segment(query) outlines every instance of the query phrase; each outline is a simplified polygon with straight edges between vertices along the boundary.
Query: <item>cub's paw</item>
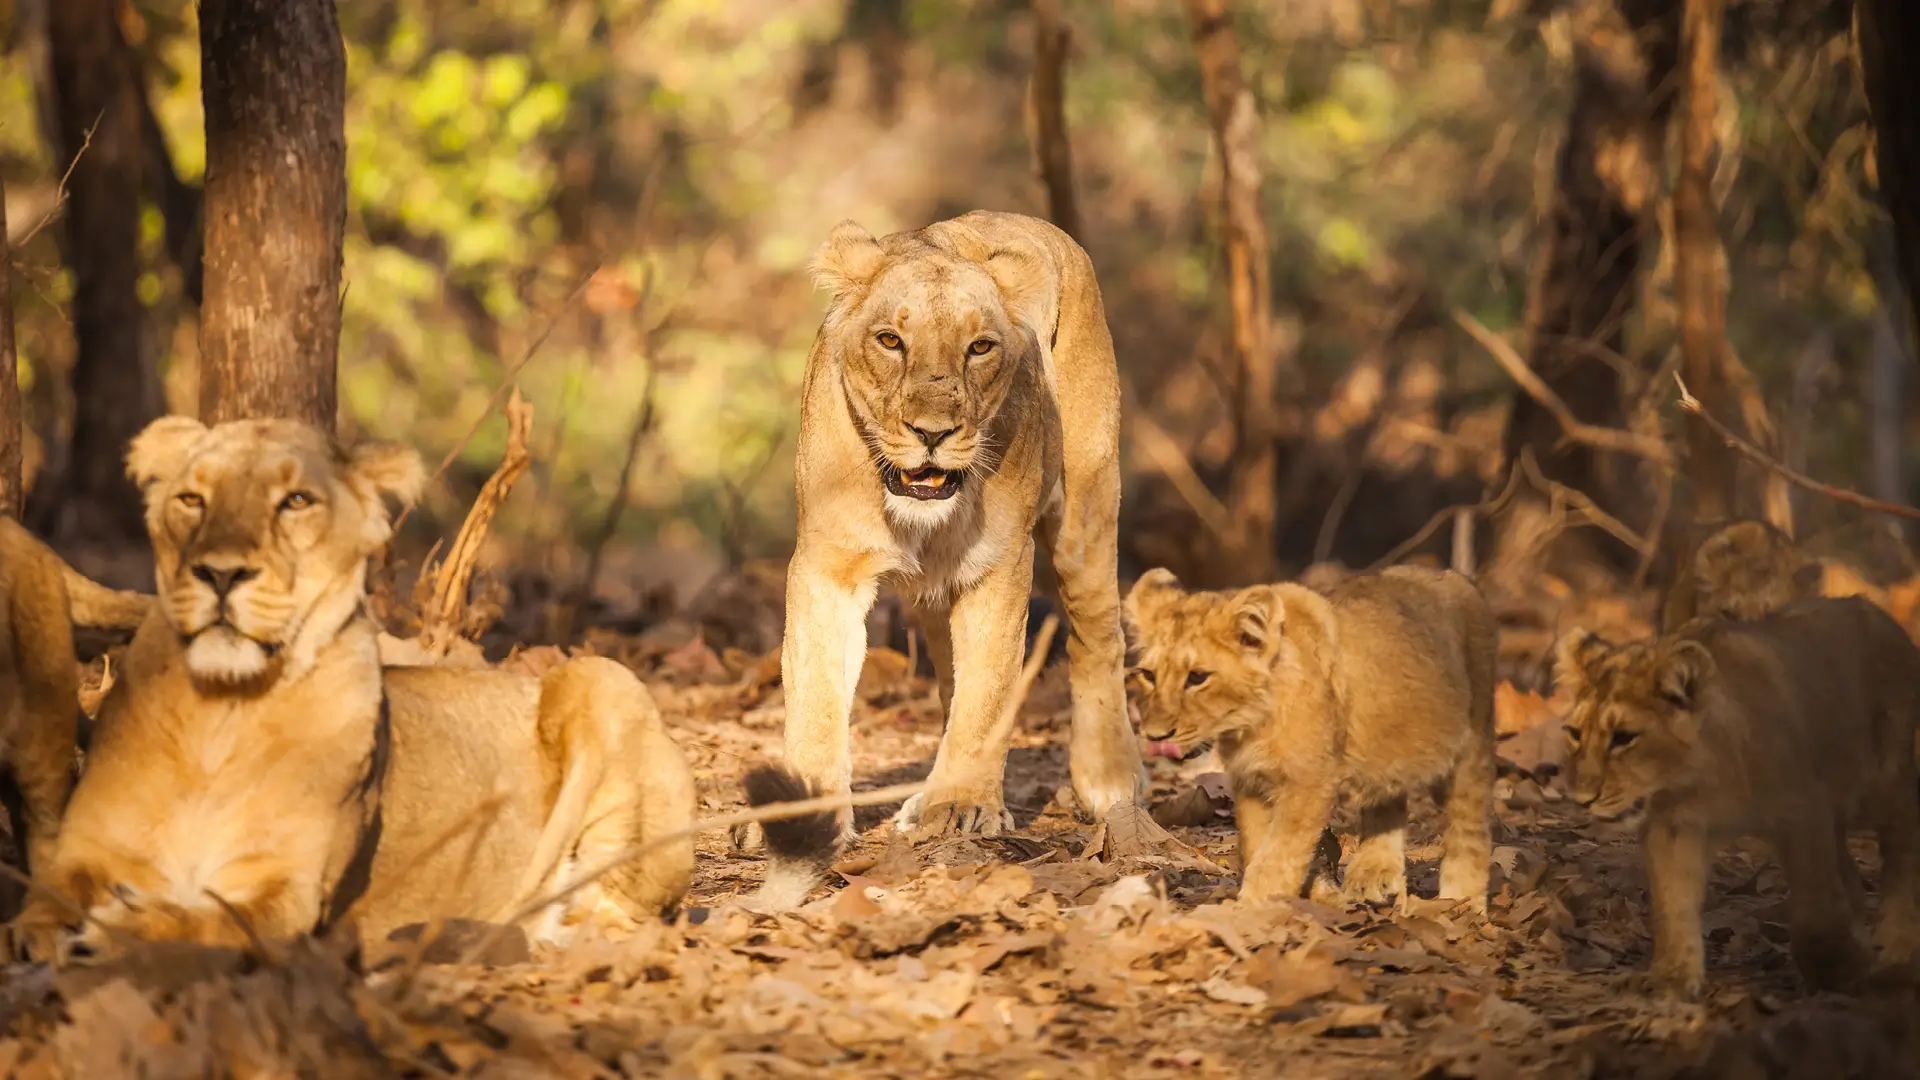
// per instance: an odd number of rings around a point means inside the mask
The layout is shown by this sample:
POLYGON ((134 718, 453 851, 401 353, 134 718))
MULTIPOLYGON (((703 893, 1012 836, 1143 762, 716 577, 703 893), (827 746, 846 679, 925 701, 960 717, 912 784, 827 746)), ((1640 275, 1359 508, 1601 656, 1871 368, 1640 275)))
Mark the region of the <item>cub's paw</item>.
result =
POLYGON ((42 899, 34 898, 6 928, 8 953, 14 961, 34 963, 55 963, 62 958, 61 945, 72 936, 75 928, 56 906, 42 899))
POLYGON ((1357 852, 1344 875, 1344 898, 1348 904, 1395 905, 1407 892, 1404 860, 1370 859, 1357 852))
POLYGON ((1624 976, 1622 989, 1632 992, 1672 1001, 1691 1003, 1699 1002, 1705 990, 1704 970, 1700 964, 1688 961, 1656 963, 1646 972, 1624 976))
POLYGON ((1012 816, 1005 808, 1000 792, 943 789, 923 792, 908 799, 893 819, 895 829, 907 834, 916 842, 949 835, 974 834, 992 837, 1014 827, 1012 816))

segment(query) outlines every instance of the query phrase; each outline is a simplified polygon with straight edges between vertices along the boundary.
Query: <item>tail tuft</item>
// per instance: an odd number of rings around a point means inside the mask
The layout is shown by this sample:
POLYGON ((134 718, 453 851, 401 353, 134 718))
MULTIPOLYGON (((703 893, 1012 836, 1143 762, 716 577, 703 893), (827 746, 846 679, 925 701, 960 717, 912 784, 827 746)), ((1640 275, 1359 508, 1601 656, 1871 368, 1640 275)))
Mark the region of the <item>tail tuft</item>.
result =
MULTIPOLYGON (((834 810, 819 810, 792 817, 761 822, 768 858, 767 875, 755 899, 763 906, 781 910, 798 906, 817 884, 836 853, 839 840, 839 823, 834 810)), ((749 805, 758 808, 816 797, 817 788, 788 767, 764 765, 751 769, 743 779, 749 805)))

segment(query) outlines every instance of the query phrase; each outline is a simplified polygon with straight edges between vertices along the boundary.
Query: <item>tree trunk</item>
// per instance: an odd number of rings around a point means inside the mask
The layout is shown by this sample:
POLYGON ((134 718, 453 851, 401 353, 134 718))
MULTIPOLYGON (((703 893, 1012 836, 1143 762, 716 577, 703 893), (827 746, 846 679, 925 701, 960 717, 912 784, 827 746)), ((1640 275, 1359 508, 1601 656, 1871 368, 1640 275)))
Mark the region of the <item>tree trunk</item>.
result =
MULTIPOLYGON (((1669 96, 1660 89, 1674 68, 1674 41, 1661 0, 1588 0, 1573 11, 1575 92, 1556 166, 1555 186, 1529 297, 1526 335, 1529 366, 1583 423, 1618 428, 1626 423, 1622 381, 1615 364, 1625 357, 1625 324, 1638 292, 1643 229, 1657 195, 1669 96)), ((1630 524, 1645 517, 1643 493, 1634 481, 1639 462, 1567 440, 1552 413, 1522 393, 1510 413, 1503 446, 1509 464, 1530 451, 1545 477, 1586 494, 1608 512, 1630 524)), ((1544 496, 1531 492, 1517 501, 1498 531, 1497 556, 1488 569, 1514 590, 1536 580, 1543 556, 1558 542, 1544 496)), ((1625 547, 1581 533, 1560 538, 1577 543, 1582 554, 1617 562, 1630 554, 1625 547)))
MULTIPOLYGON (((1676 291, 1684 377, 1690 390, 1711 416, 1727 417, 1722 375, 1725 328, 1725 295, 1720 264, 1721 246, 1711 185, 1716 149, 1715 127, 1720 43, 1725 0, 1685 0, 1682 31, 1682 100, 1681 163, 1673 198, 1676 291)), ((1728 519, 1733 508, 1733 462, 1730 451, 1705 422, 1697 416, 1688 421, 1688 466, 1694 519, 1702 523, 1728 519)))
POLYGON ((345 206, 344 49, 332 0, 203 0, 200 17, 207 151, 204 303, 201 328, 200 415, 208 423, 247 417, 288 416, 334 430, 345 206))
POLYGON ((1058 0, 1033 0, 1035 67, 1029 87, 1027 105, 1038 172, 1047 192, 1050 221, 1078 241, 1082 239, 1073 183, 1070 146, 1064 113, 1065 65, 1072 33, 1061 20, 1058 0))
POLYGON ((1222 223, 1232 317, 1231 340, 1237 374, 1235 444, 1229 467, 1227 505, 1237 529, 1228 556, 1242 580, 1267 580, 1273 576, 1275 561, 1279 364, 1271 339, 1269 246, 1262 215, 1259 152, 1260 121, 1252 94, 1244 83, 1228 0, 1186 0, 1185 6, 1199 61, 1203 91, 1220 159, 1222 182, 1222 223))
POLYGON ((1920 80, 1902 69, 1920 50, 1920 9, 1910 0, 1857 0, 1855 35, 1875 138, 1875 167, 1882 199, 1893 220, 1898 266, 1905 285, 1908 317, 1920 318, 1920 201, 1920 80))
POLYGON ((0 196, 0 515, 19 518, 22 504, 22 462, 24 443, 24 426, 18 380, 11 297, 12 265, 4 198, 0 196))
POLYGON ((74 411, 71 438, 46 480, 35 483, 29 521, 50 543, 87 571, 118 579, 122 575, 96 560, 144 547, 145 533, 138 496, 125 474, 123 457, 129 440, 164 410, 164 396, 156 368, 154 343, 138 293, 141 195, 146 157, 143 129, 146 106, 133 55, 121 34, 113 0, 52 0, 44 11, 51 56, 51 85, 41 89, 53 98, 51 139, 62 162, 70 165, 64 225, 64 258, 74 277, 71 317, 77 347, 72 376, 74 411))

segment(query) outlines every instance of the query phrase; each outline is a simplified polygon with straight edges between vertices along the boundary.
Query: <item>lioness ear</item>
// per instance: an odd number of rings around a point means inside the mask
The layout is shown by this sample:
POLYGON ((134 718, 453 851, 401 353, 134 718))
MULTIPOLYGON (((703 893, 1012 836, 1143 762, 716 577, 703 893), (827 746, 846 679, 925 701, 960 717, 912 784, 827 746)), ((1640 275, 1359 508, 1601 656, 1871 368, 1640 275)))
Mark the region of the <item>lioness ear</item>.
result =
POLYGON ((1039 337, 1043 323, 1051 321, 1044 317, 1043 303, 1049 278, 1047 266, 1039 257, 1027 252, 1005 248, 994 251, 983 265, 994 281, 1004 306, 1018 323, 1039 337))
POLYGON ((1284 605, 1280 596, 1272 587, 1262 585, 1244 589, 1234 597, 1235 632, 1240 646, 1256 653, 1267 653, 1280 636, 1284 623, 1284 605))
POLYGON ((884 250, 868 230, 852 219, 844 219, 833 229, 809 265, 808 270, 815 287, 829 290, 836 299, 848 292, 871 282, 884 258, 884 250))
POLYGON ((1130 589, 1123 603, 1123 620, 1137 635, 1145 620, 1153 616, 1165 602, 1178 597, 1183 592, 1175 575, 1165 568, 1153 568, 1142 574, 1130 589))
POLYGON ((1659 665, 1656 684, 1661 697, 1679 709, 1690 710, 1694 707, 1702 680, 1716 668, 1712 655, 1699 641, 1683 639, 1669 646, 1659 665))
POLYGON ((194 445, 210 429, 195 418, 183 416, 165 416, 153 421, 130 441, 126 458, 127 475, 143 492, 160 480, 178 475, 184 468, 194 445))

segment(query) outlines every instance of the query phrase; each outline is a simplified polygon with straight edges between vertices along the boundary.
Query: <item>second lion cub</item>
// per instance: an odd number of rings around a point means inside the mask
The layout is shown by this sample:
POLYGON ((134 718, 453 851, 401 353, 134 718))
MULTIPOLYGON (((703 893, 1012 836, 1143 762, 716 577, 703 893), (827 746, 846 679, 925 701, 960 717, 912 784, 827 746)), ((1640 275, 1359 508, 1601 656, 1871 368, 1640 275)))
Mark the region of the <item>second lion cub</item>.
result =
POLYGON ((1188 757, 1217 742, 1234 791, 1245 897, 1298 896, 1304 891, 1314 846, 1343 787, 1361 806, 1361 837, 1345 873, 1349 900, 1378 901, 1406 895, 1405 829, 1408 793, 1428 787, 1447 811, 1439 894, 1486 909, 1489 869, 1496 627, 1490 608, 1472 580, 1450 571, 1394 567, 1346 580, 1324 593, 1285 582, 1226 592, 1188 592, 1163 568, 1140 577, 1125 601, 1126 618, 1139 653, 1128 679, 1148 738, 1175 742, 1188 757))

